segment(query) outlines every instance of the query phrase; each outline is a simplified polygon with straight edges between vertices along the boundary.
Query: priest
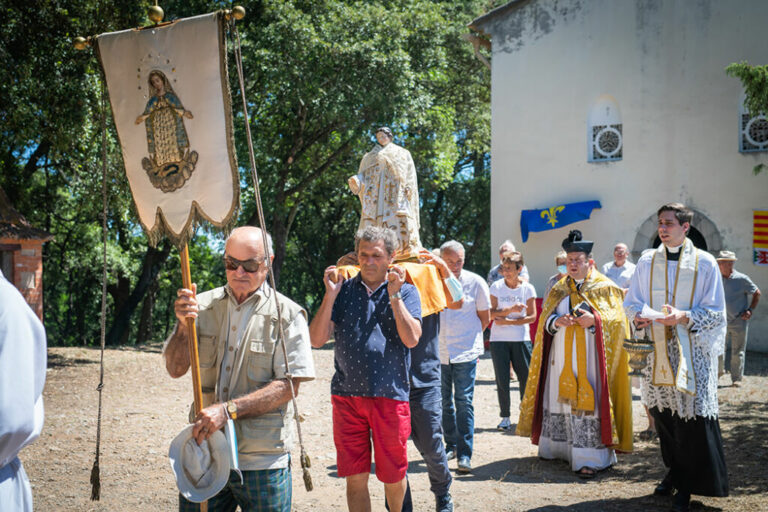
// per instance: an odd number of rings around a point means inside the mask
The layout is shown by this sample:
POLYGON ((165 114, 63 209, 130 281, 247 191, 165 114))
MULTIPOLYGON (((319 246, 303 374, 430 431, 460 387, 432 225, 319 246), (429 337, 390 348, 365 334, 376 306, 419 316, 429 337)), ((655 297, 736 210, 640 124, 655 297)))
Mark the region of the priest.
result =
POLYGON ((654 491, 656 495, 671 495, 677 490, 673 503, 674 510, 688 511, 691 495, 728 496, 728 481, 718 417, 717 381, 718 357, 723 351, 726 328, 725 303, 722 281, 715 258, 705 251, 697 249, 687 237, 693 213, 680 202, 663 205, 657 212, 659 237, 662 243, 658 249, 646 253, 638 262, 624 304, 627 316, 634 321, 636 327, 649 329, 655 348, 641 383, 642 400, 654 417, 664 463, 668 470, 667 475, 654 491))
POLYGON ((630 452, 632 448, 631 396, 627 356, 622 344, 628 333, 628 323, 622 307, 623 291, 595 269, 590 255, 594 242, 583 240, 580 230, 572 230, 561 245, 566 252, 567 278, 553 286, 544 304, 538 327, 525 394, 521 406, 517 435, 528 437, 539 446, 539 457, 566 460, 581 478, 594 478, 598 471, 608 468, 616 462, 615 450, 630 452))

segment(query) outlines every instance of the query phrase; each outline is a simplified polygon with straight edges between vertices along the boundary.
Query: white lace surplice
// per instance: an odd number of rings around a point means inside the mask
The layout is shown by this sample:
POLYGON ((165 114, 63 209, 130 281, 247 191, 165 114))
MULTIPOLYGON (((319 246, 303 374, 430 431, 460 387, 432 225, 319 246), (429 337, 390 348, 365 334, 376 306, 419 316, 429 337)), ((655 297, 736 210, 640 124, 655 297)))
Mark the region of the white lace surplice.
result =
MULTIPOLYGON (((594 336, 589 330, 586 331, 587 363, 587 377, 594 391, 595 405, 594 414, 573 414, 570 405, 558 402, 559 386, 559 379, 565 364, 565 329, 561 328, 554 335, 548 361, 542 363, 549 365, 544 390, 543 401, 542 430, 539 442, 539 456, 548 459, 560 459, 569 461, 574 472, 586 466, 599 470, 609 467, 616 462, 615 452, 602 443, 599 405, 601 393, 594 336)), ((565 315, 569 313, 570 300, 567 296, 556 308, 555 315, 565 315)), ((577 375, 577 362, 575 340, 568 340, 573 344, 572 359, 573 373, 577 375)))
MULTIPOLYGON (((684 393, 671 386, 652 386, 653 356, 648 357, 649 364, 643 371, 641 386, 642 402, 650 408, 668 409, 685 419, 691 419, 695 416, 718 417, 717 386, 717 356, 723 353, 726 327, 724 294, 719 269, 714 258, 704 251, 700 251, 698 273, 691 312, 692 325, 690 331, 693 347, 693 366, 696 378, 696 396, 684 393)), ((631 321, 642 309, 644 304, 650 304, 650 272, 653 252, 640 257, 624 303, 625 310, 631 321)), ((667 349, 673 372, 678 370, 679 354, 676 340, 669 340, 667 349)), ((674 283, 678 261, 669 261, 667 267, 668 283, 674 283)), ((672 303, 671 290, 667 303, 672 303)))

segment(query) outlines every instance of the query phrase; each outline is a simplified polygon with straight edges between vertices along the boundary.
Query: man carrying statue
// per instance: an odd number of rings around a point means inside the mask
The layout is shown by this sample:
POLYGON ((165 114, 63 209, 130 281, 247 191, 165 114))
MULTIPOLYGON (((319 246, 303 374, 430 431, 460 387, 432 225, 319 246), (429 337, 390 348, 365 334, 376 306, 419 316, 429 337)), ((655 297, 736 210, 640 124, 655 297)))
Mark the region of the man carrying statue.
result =
POLYGON ((389 127, 381 127, 376 132, 377 145, 362 158, 358 174, 349 178, 348 183, 351 191, 360 198, 362 208, 358 232, 369 226, 382 227, 392 229, 397 235, 398 245, 394 255, 396 261, 417 257, 421 246, 419 238, 419 202, 416 169, 409 151, 393 143, 393 134, 389 127))
POLYGON ((725 301, 722 280, 715 258, 705 251, 697 249, 687 236, 693 213, 681 203, 671 203, 662 206, 657 212, 659 237, 662 243, 657 249, 649 251, 639 259, 623 305, 628 318, 632 319, 637 329, 647 328, 655 347, 641 382, 642 400, 654 418, 664 463, 669 471, 653 493, 669 497, 677 489, 672 508, 678 511, 689 511, 691 494, 723 497, 728 495, 728 480, 718 416, 718 356, 722 354, 726 328, 725 301))

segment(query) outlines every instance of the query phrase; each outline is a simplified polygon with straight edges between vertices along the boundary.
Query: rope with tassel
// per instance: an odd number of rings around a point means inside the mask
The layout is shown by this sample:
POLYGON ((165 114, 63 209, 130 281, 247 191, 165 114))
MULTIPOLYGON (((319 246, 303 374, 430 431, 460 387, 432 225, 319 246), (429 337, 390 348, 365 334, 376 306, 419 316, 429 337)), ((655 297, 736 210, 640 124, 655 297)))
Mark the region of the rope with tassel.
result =
POLYGON ((91 472, 90 481, 92 487, 91 494, 91 501, 100 501, 101 482, 99 461, 100 457, 100 445, 102 410, 102 396, 104 376, 104 358, 106 329, 105 320, 106 314, 107 284, 107 167, 106 130, 106 94, 103 79, 101 86, 101 119, 102 141, 102 197, 103 201, 102 220, 102 253, 103 262, 101 311, 100 356, 100 372, 99 383, 97 387, 98 395, 98 407, 95 458, 91 472))
MULTIPOLYGON (((256 170, 255 159, 246 101, 240 39, 234 20, 230 21, 230 30, 233 36, 235 59, 243 108, 244 118, 249 152, 250 164, 259 221, 262 228, 262 240, 266 258, 270 283, 275 294, 277 291, 266 233, 264 212, 261 197, 258 176, 256 170)), ((296 399, 296 395, 288 362, 287 350, 285 344, 285 335, 282 320, 281 309, 278 304, 277 311, 279 342, 282 349, 284 358, 286 379, 289 384, 291 393, 291 399, 295 413, 295 420, 300 448, 300 460, 303 473, 304 484, 307 491, 313 490, 313 484, 310 472, 311 462, 304 446, 300 422, 300 416, 296 399)))

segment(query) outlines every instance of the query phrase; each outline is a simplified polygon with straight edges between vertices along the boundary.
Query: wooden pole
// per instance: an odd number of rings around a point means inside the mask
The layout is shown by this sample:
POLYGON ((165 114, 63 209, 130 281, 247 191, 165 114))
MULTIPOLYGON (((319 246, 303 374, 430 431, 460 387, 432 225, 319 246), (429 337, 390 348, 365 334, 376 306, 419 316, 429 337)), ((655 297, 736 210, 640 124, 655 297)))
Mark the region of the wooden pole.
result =
MULTIPOLYGON (((188 345, 190 357, 190 369, 192 374, 195 416, 202 410, 202 391, 200 377, 200 371, 198 347, 195 319, 191 318, 187 318, 188 340, 188 345)), ((180 252, 182 280, 183 287, 192 290, 192 285, 188 249, 188 247, 186 243, 180 252)), ((207 512, 208 508, 207 501, 200 503, 200 512, 207 512)))

